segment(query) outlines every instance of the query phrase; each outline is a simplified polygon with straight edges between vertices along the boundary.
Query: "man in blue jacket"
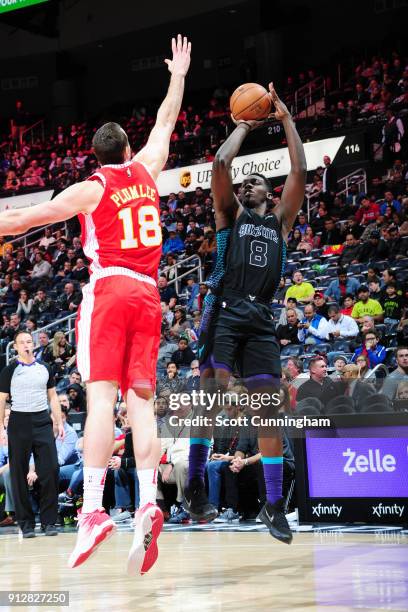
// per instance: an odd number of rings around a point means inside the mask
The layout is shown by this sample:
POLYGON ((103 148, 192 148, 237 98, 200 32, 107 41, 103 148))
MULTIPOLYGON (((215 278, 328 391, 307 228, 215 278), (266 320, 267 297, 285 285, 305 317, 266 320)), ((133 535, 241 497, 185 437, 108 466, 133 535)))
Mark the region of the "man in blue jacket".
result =
POLYGON ((386 354, 386 350, 384 346, 378 343, 379 339, 379 333, 375 330, 370 330, 365 332, 363 336, 363 345, 355 350, 355 351, 351 361, 355 362, 358 356, 362 354, 367 355, 370 363, 370 368, 373 368, 377 365, 385 361, 386 354))
POLYGON ((325 296, 339 303, 348 293, 356 295, 359 287, 360 283, 356 278, 352 277, 347 277, 347 271, 343 268, 339 268, 338 273, 338 279, 331 281, 328 287, 325 292, 325 296))

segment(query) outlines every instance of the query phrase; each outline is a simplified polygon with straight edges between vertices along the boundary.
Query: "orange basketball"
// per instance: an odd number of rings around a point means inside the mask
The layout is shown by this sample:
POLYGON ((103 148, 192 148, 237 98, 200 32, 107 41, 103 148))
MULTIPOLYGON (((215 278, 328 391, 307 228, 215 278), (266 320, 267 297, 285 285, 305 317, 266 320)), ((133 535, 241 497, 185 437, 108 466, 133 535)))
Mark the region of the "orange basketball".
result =
POLYGON ((271 102, 270 93, 262 86, 256 83, 247 83, 238 87, 233 93, 230 99, 230 110, 235 120, 260 120, 266 118, 270 112, 271 108, 271 102))

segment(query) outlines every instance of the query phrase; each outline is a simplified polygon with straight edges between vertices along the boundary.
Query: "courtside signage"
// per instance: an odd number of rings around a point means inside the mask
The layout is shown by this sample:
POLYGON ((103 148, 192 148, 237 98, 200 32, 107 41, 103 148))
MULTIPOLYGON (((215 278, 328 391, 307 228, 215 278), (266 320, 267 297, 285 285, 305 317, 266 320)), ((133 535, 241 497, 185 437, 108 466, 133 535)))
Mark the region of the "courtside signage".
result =
MULTIPOLYGON (((240 184, 251 172, 258 172, 270 178, 285 176, 289 173, 290 169, 289 153, 287 147, 243 156, 235 158, 231 170, 233 184, 240 184)), ((159 192, 161 196, 167 195, 172 192, 176 193, 181 190, 192 191, 199 187, 206 189, 210 188, 212 169, 212 162, 210 162, 164 171, 160 174, 157 182, 159 192)), ((323 156, 328 155, 333 161, 344 141, 346 136, 340 136, 304 144, 307 166, 307 170, 313 170, 322 164, 323 156)))
POLYGON ((49 1, 50 0, 0 0, 0 13, 3 13, 30 6, 42 3, 49 1))
POLYGON ((313 498, 336 498, 347 497, 368 498, 366 497, 408 498, 408 438, 318 438, 311 437, 306 440, 308 463, 309 495, 313 498))

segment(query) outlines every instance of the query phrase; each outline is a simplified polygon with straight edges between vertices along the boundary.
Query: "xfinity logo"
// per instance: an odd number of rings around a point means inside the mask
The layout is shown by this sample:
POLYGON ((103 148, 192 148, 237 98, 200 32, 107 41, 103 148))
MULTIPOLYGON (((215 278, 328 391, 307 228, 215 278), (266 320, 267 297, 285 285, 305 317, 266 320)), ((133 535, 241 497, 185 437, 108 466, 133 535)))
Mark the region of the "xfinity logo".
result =
POLYGON ((389 515, 397 515, 401 518, 406 506, 398 506, 397 504, 391 505, 384 505, 380 503, 376 506, 372 506, 372 511, 373 516, 379 517, 389 515))
POLYGON ((348 448, 346 452, 343 452, 343 456, 348 458, 348 459, 343 469, 350 477, 356 472, 364 473, 368 471, 375 473, 392 472, 396 470, 396 460, 394 456, 390 454, 386 454, 381 457, 381 449, 368 449, 368 455, 359 455, 354 451, 348 448))
POLYGON ((337 517, 339 517, 343 508, 334 504, 331 506, 323 506, 320 502, 318 506, 312 506, 312 514, 317 516, 318 517, 326 515, 333 515, 337 517))

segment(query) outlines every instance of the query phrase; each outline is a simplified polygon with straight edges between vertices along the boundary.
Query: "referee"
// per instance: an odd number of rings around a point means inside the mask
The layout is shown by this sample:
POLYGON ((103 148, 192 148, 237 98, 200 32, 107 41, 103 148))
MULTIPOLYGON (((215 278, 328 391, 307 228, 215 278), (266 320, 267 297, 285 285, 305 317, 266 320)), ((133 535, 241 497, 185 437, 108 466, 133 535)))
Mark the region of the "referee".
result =
MULTIPOLYGON (((17 352, 17 359, 0 372, 0 440, 3 433, 4 412, 6 399, 10 396, 11 412, 8 427, 10 474, 15 506, 16 519, 25 539, 35 537, 35 518, 30 501, 28 481, 30 455, 34 456, 35 470, 40 486, 40 515, 42 528, 46 535, 58 535, 55 525, 57 518, 59 469, 52 421, 48 411, 49 401, 53 418, 58 425, 58 434, 62 440, 64 435, 60 406, 55 387, 55 382, 48 365, 37 361, 33 354, 34 343, 31 334, 25 331, 18 331, 14 338, 14 347, 17 352)), ((29 480, 33 482, 32 471, 29 480)))

